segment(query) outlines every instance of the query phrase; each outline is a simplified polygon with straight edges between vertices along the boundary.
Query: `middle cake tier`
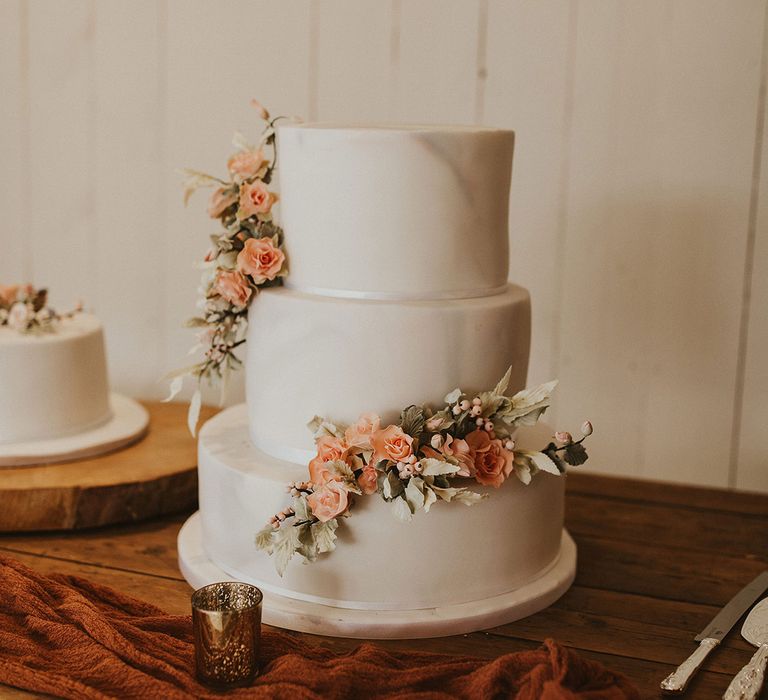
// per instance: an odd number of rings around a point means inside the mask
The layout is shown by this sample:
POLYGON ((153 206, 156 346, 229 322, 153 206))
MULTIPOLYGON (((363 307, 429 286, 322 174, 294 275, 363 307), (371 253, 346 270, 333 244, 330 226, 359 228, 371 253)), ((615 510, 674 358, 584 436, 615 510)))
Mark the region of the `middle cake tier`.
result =
POLYGON ((283 288, 266 289, 250 307, 246 368, 246 382, 250 437, 257 448, 279 459, 305 464, 314 456, 313 436, 305 424, 317 415, 342 423, 351 423, 363 412, 377 412, 385 423, 394 421, 402 409, 413 403, 440 406, 446 393, 458 386, 469 393, 491 389, 511 365, 510 395, 526 385, 530 340, 531 301, 526 289, 510 284, 503 293, 485 297, 442 301, 396 301, 342 299, 314 295, 283 288))

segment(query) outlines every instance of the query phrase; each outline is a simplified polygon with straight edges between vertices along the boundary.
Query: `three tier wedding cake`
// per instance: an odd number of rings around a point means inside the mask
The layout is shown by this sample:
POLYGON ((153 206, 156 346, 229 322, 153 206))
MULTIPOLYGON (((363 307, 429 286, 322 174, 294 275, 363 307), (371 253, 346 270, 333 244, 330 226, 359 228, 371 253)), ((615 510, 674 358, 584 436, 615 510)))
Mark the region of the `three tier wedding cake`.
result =
POLYGON ((47 305, 47 293, 27 285, 0 285, 0 467, 16 467, 80 459, 120 448, 140 438, 146 430, 148 422, 146 410, 134 401, 109 390, 102 324, 94 315, 79 310, 59 315, 47 305))
MULTIPOLYGON (((552 429, 537 423, 554 383, 525 392, 531 329, 530 297, 527 290, 508 282, 508 207, 514 139, 512 131, 477 127, 388 127, 282 123, 276 131, 282 232, 270 218, 276 195, 267 189, 275 165, 256 147, 248 147, 229 162, 232 181, 215 191, 209 212, 223 221, 227 231, 207 260, 225 260, 210 284, 205 314, 196 324, 218 323, 208 336, 218 338, 197 373, 203 377, 217 361, 227 371, 247 307, 246 404, 227 409, 203 425, 199 439, 200 511, 188 521, 179 536, 180 567, 192 586, 233 577, 257 585, 265 592, 264 619, 269 623, 310 632, 363 637, 414 637, 465 632, 511 621, 547 606, 566 590, 575 574, 576 548, 563 528, 564 462, 583 461, 581 443, 560 432, 561 448, 550 442, 552 429)), ((276 139, 270 121, 265 144, 276 139)))

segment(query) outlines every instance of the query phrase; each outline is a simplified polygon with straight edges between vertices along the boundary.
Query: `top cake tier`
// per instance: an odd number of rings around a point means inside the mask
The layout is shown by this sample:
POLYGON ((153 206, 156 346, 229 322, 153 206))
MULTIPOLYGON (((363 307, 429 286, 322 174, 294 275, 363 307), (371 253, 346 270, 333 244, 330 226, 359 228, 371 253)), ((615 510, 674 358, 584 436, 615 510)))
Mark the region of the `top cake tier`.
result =
POLYGON ((287 286, 311 293, 339 296, 405 299, 469 298, 503 291, 508 276, 508 208, 514 140, 513 131, 473 127, 415 126, 371 127, 328 124, 282 124, 278 130, 278 165, 281 199, 281 222, 285 230, 290 269, 287 286))

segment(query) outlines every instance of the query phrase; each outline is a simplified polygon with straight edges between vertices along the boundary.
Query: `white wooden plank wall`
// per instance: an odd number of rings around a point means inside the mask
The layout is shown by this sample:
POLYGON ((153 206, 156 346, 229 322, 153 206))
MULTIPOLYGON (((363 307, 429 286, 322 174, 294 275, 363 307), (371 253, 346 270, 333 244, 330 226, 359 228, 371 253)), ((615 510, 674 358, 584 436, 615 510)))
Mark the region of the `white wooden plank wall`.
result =
POLYGON ((575 429, 586 416, 596 424, 590 468, 604 472, 768 491, 768 450, 763 437, 768 415, 768 146, 765 130, 766 0, 613 0, 601 3, 560 0, 295 0, 275 4, 264 0, 0 0, 0 280, 30 280, 50 286, 60 307, 83 297, 106 322, 112 383, 125 393, 154 398, 164 393, 160 375, 183 362, 191 337, 180 324, 193 310, 198 273, 191 264, 204 252, 210 227, 202 197, 183 209, 176 169, 187 166, 222 172, 233 130, 256 136, 258 126, 248 102, 255 95, 274 111, 322 120, 479 123, 515 128, 517 137, 510 219, 511 278, 531 289, 534 302, 534 337, 530 382, 560 376, 562 386, 552 415, 562 427, 575 429))

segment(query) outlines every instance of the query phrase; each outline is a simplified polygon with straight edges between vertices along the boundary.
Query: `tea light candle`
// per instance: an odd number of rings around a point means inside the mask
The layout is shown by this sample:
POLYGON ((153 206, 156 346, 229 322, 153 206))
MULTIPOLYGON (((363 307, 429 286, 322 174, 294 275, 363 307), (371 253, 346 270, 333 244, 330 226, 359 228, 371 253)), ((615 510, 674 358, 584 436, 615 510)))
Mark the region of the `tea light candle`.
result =
POLYGON ((249 685, 258 674, 260 639, 262 592, 255 586, 237 582, 222 582, 209 585, 194 591, 191 601, 197 678, 203 683, 220 688, 231 688, 249 685))

